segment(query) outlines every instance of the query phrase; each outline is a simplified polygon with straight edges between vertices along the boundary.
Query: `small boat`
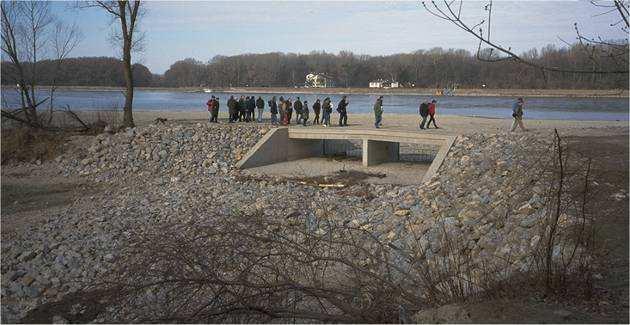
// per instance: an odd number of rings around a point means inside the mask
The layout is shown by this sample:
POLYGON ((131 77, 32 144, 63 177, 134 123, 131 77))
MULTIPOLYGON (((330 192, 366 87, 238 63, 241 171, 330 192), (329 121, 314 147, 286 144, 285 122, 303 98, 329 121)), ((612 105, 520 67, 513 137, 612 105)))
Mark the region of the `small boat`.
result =
POLYGON ((212 89, 204 88, 203 91, 205 93, 211 93, 214 91, 212 89))

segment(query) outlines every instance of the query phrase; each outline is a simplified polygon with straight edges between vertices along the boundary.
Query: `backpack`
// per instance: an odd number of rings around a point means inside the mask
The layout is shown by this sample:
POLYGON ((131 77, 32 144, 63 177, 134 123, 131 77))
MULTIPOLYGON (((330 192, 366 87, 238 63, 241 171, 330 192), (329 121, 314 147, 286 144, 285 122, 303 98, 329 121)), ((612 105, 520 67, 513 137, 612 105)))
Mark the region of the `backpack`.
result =
POLYGON ((429 107, 428 103, 424 102, 420 104, 419 109, 419 114, 422 116, 427 116, 429 112, 429 107))

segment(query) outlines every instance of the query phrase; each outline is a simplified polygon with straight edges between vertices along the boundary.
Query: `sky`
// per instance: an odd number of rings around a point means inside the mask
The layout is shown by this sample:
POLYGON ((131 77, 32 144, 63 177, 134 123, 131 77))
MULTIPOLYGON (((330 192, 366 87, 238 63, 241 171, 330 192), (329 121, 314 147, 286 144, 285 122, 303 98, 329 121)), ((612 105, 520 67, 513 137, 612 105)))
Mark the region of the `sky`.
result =
MULTIPOLYGON (((352 1, 346 2, 330 1, 144 1, 146 12, 141 21, 141 29, 145 36, 144 50, 134 55, 134 61, 144 64, 154 73, 164 73, 174 61, 191 58, 206 62, 216 55, 277 52, 307 53, 316 50, 336 53, 344 49, 358 54, 381 55, 412 52, 416 50, 436 47, 475 50, 478 44, 472 35, 428 13, 418 1, 352 1)), ((491 34, 493 41, 519 52, 552 44, 563 46, 561 39, 574 43, 576 35, 572 24, 578 23, 583 34, 619 39, 626 36, 619 30, 608 25, 616 18, 612 14, 600 15, 605 9, 595 7, 585 0, 575 1, 494 1, 491 34)), ((70 2, 52 2, 53 12, 64 22, 78 24, 84 38, 70 56, 117 56, 118 52, 109 40, 113 28, 120 27, 112 23, 112 18, 99 8, 79 9, 70 2)), ((483 8, 487 1, 465 1, 462 8, 462 19, 470 25, 478 23, 486 13, 483 8)))

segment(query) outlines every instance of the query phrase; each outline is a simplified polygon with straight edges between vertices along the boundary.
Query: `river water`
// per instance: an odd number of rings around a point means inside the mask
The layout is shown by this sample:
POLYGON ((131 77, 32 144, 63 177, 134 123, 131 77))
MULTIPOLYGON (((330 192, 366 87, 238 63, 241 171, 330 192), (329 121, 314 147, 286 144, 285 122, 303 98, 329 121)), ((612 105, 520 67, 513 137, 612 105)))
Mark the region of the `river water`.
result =
MULTIPOLYGON (((529 119, 590 120, 629 120, 629 98, 606 98, 532 97, 525 99, 525 117, 529 119)), ((226 110, 226 102, 231 94, 238 98, 241 93, 192 93, 179 91, 147 90, 136 90, 134 98, 134 110, 151 111, 205 111, 205 103, 211 95, 219 96, 221 103, 221 110, 226 110)), ((487 117, 492 118, 511 118, 511 108, 514 98, 500 97, 454 96, 450 97, 436 97, 438 114, 487 117)), ((77 90, 65 90, 55 92, 55 107, 64 107, 68 105, 74 110, 96 110, 117 108, 121 109, 124 104, 124 95, 119 91, 77 90)), ((419 101, 432 99, 430 96, 408 95, 384 95, 384 109, 386 114, 417 114, 419 101)), ((377 96, 365 94, 350 94, 349 99, 349 113, 371 113, 373 104, 377 96)), ((275 95, 277 99, 282 95, 294 99, 299 96, 303 100, 307 100, 311 104, 318 98, 322 99, 328 96, 335 104, 340 100, 342 95, 332 94, 275 94, 243 93, 247 96, 262 96, 266 101, 275 95)), ((15 108, 19 106, 19 98, 17 92, 10 88, 2 88, 1 103, 3 108, 15 108)), ((46 98, 44 91, 39 98, 46 98)))

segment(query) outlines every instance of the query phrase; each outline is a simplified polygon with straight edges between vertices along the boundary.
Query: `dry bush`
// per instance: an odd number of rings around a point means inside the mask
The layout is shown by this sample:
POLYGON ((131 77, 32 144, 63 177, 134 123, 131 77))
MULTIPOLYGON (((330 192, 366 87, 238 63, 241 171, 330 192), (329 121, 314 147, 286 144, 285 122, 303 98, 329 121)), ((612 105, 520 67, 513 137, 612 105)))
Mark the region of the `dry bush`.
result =
POLYGON ((556 130, 555 132, 553 168, 545 204, 546 215, 541 226, 540 240, 534 256, 535 266, 535 278, 548 294, 572 292, 573 295, 582 295, 590 298, 593 289, 592 264, 597 259, 601 258, 602 251, 597 238, 598 230, 594 218, 593 211, 589 211, 589 201, 593 199, 593 194, 589 187, 591 172, 591 159, 580 155, 573 151, 564 143, 556 130))
POLYGON ((66 137, 65 133, 51 132, 23 127, 16 127, 18 128, 2 129, 1 150, 2 164, 10 162, 34 162, 37 160, 44 161, 54 159, 61 151, 66 137))

